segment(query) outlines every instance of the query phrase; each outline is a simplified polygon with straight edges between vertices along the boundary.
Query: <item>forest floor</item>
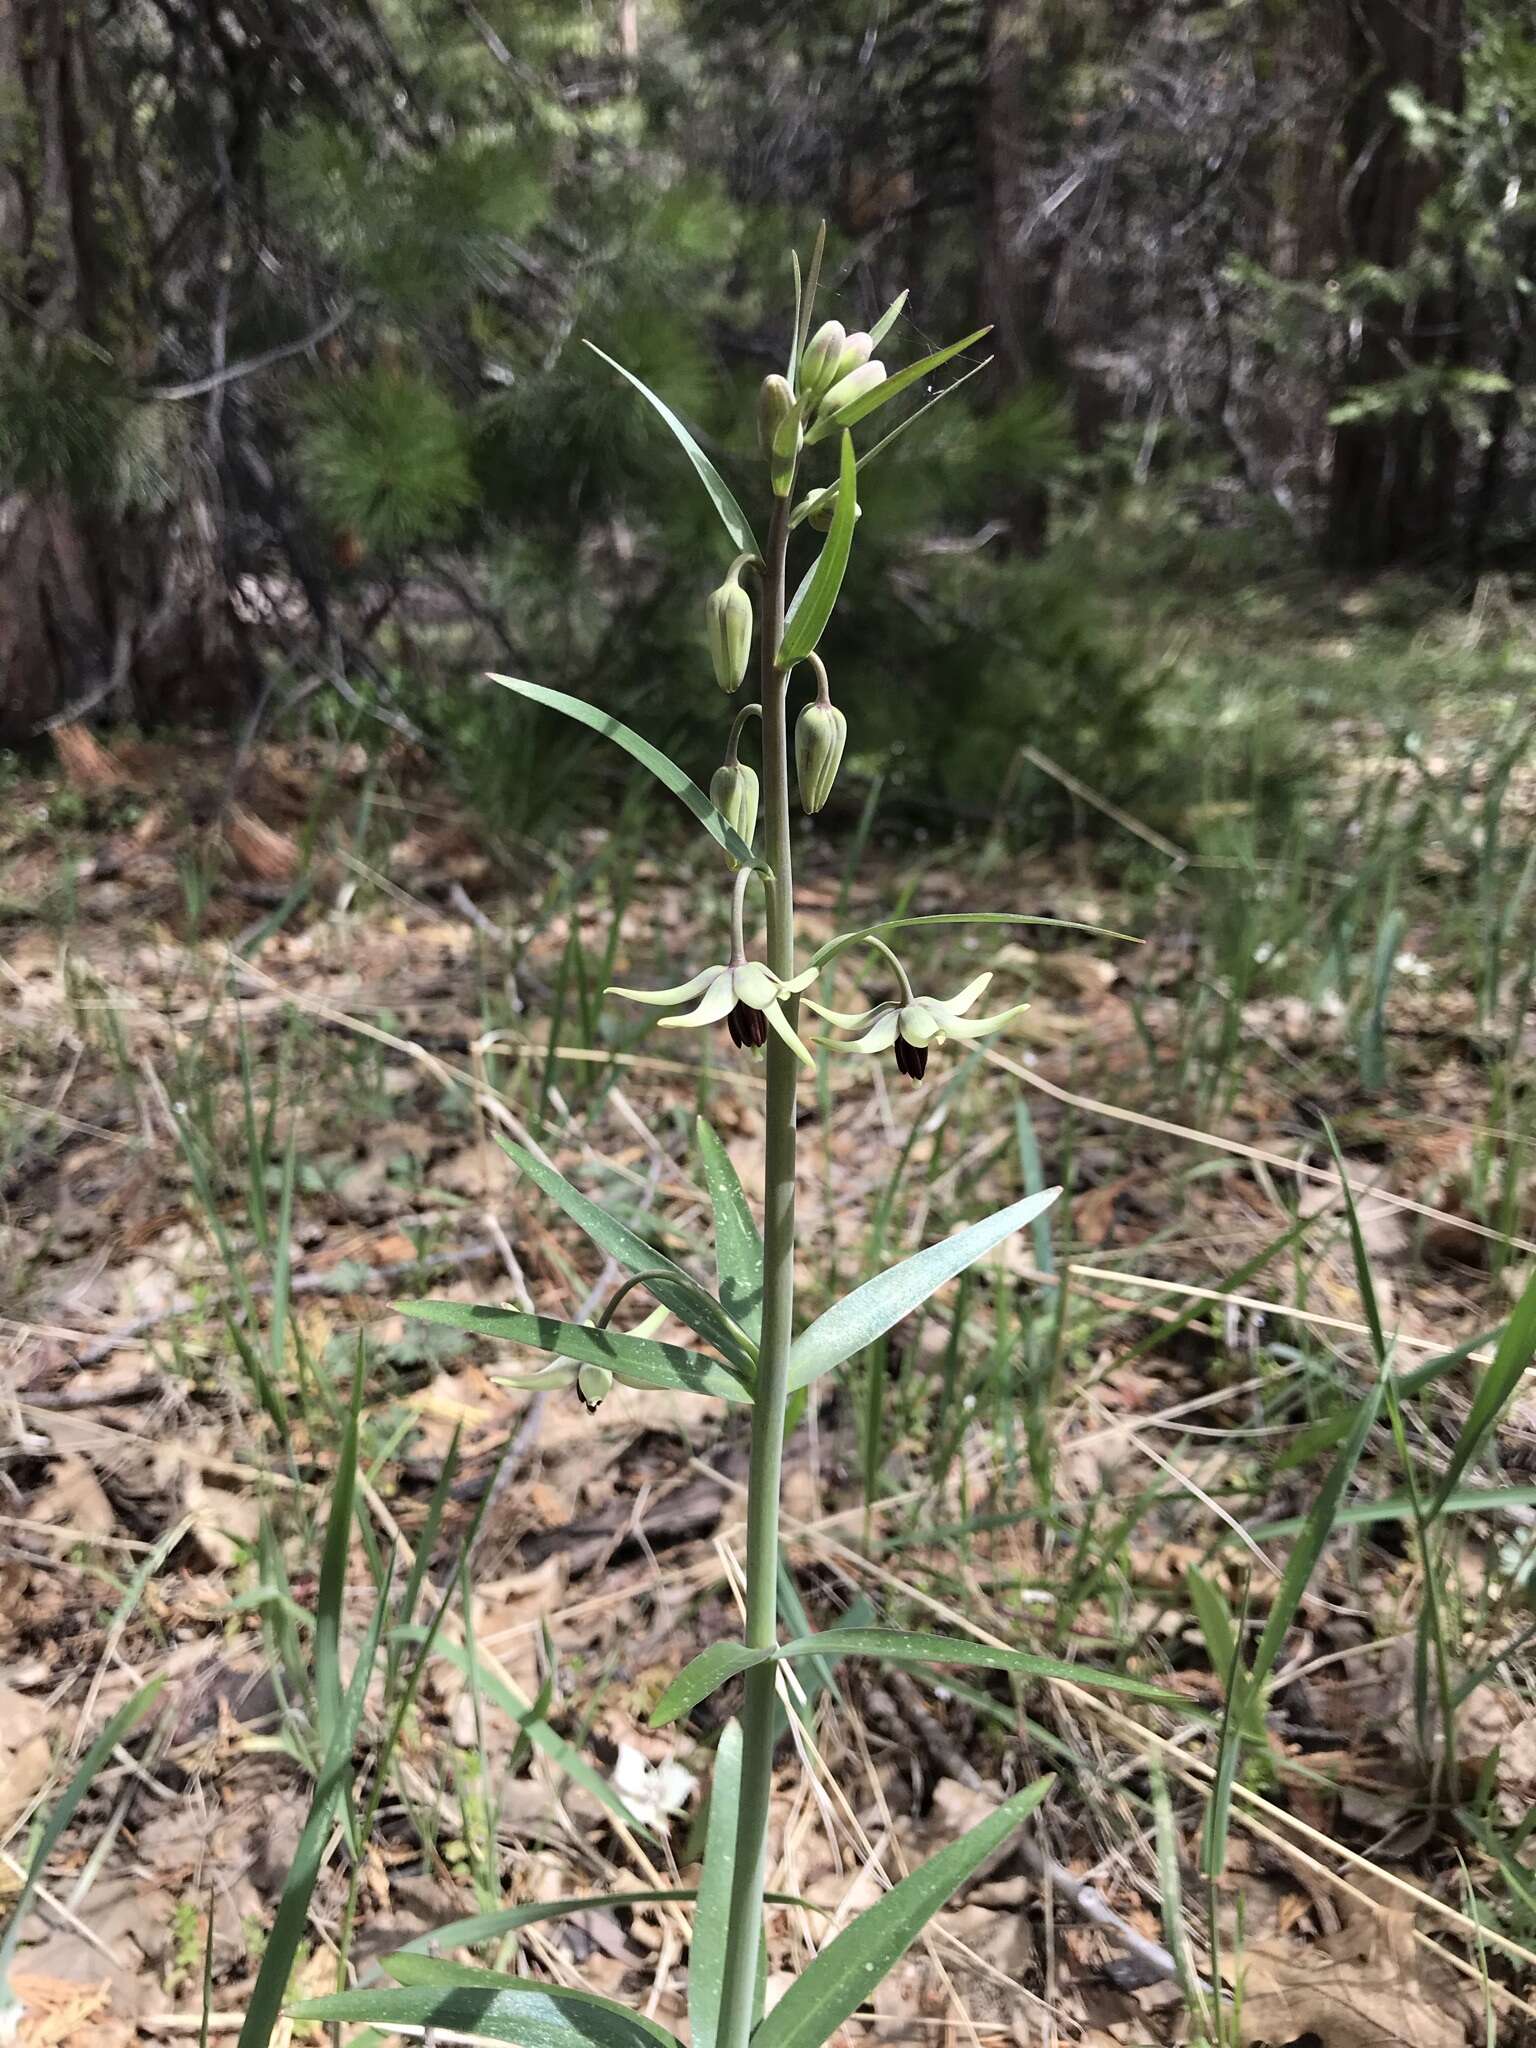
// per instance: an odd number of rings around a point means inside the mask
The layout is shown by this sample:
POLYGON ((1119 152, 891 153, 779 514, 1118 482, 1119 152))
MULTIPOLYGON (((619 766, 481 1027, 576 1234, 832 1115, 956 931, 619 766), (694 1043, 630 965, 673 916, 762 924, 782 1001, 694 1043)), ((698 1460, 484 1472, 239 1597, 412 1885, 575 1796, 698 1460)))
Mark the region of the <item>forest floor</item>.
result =
MULTIPOLYGON (((806 850, 807 931, 980 902, 1137 934, 1139 944, 1044 928, 923 931, 910 953, 940 994, 989 966, 996 997, 1033 1006, 990 1050, 934 1063, 920 1093, 883 1068, 827 1063, 805 1101, 802 1297, 808 1311, 865 1272, 1046 1180, 1068 1189, 1052 1217, 823 1388, 794 1431, 784 1492, 786 1593, 818 1628, 851 1610, 1114 1666, 1173 1688, 1187 1712, 1070 1684, 839 1665, 793 1706, 774 1821, 771 1886, 813 1904, 771 1910, 769 1999, 847 1915, 1041 1769, 1058 1777, 1038 1825, 941 1916, 851 2029, 886 2040, 1181 2042, 1194 2028, 1166 1955, 1239 1989, 1231 2040, 1362 2048, 1534 2040, 1536 1399, 1518 1392, 1428 1527, 1412 1506, 1445 1468, 1536 1249, 1526 1088, 1530 942, 1488 932, 1488 802, 1498 773, 1501 843, 1528 843, 1536 777, 1457 730, 1405 767, 1345 733, 1354 771, 1328 799, 1337 863, 1298 887, 1141 847, 1131 876, 1086 844, 1027 861, 984 847, 961 873, 873 839, 852 879, 806 850), (1224 1875, 1205 1881, 1200 1850, 1234 1642, 1252 1643, 1345 1431, 1376 1379, 1373 1312, 1404 1384, 1400 1417, 1383 1410, 1313 1571, 1238 1776, 1224 1875), (1341 924, 1340 893, 1385 854, 1360 820, 1389 820, 1396 893, 1341 924), (1324 1119, 1355 1186, 1369 1281, 1351 1247, 1324 1119), (1440 1661, 1458 1702, 1450 1754, 1425 1668, 1440 1661)), ((353 749, 271 744, 211 850, 223 762, 213 743, 80 758, 8 789, 0 905, 0 1918, 68 1776, 107 1717, 152 1676, 167 1680, 156 1716, 108 1761, 49 1862, 14 1971, 29 2044, 196 2038, 207 1956, 216 2040, 237 2028, 307 1812, 316 1760, 310 1615, 349 1376, 364 1344, 363 1508, 346 1621, 355 1642, 379 1599, 379 1561, 435 1529, 426 1590, 468 1575, 403 1733, 364 1862, 354 1970, 447 1922, 510 1904, 687 1882, 723 1694, 659 1733, 647 1712, 690 1655, 738 1626, 745 1431, 712 1403, 615 1389, 601 1407, 499 1385, 495 1346, 403 1318, 393 1303, 425 1294, 590 1317, 616 1279, 495 1142, 512 1136, 681 1259, 707 1270, 709 1213, 691 1130, 707 1114, 753 1194, 761 1071, 720 1036, 655 1037, 599 994, 605 980, 668 981, 720 955, 720 909, 695 878, 587 833, 554 865, 525 850, 493 867, 473 826, 353 749), (428 1509, 456 1434, 459 1454, 440 1521, 428 1509)), ((522 1964, 682 2025, 688 1921, 679 1907, 608 1904, 521 1930, 522 1964)), ((295 1991, 334 1986, 348 1862, 339 1846, 314 1893, 295 1991)))

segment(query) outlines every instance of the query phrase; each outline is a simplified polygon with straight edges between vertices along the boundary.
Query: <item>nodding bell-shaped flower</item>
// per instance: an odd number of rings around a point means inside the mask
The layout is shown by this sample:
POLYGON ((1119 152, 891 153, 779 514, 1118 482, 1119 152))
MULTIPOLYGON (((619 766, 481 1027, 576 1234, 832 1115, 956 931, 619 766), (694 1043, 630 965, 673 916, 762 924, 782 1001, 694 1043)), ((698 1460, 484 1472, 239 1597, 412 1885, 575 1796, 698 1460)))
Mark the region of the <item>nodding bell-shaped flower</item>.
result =
POLYGON ((771 489, 774 497, 786 498, 792 489, 796 466, 804 439, 801 408, 796 403, 780 420, 774 432, 769 456, 771 489))
MULTIPOLYGON (((728 759, 713 775, 709 788, 710 801, 750 848, 752 843, 758 814, 760 792, 759 779, 755 771, 745 764, 728 759)), ((732 858, 729 863, 734 870, 741 864, 732 858)))
POLYGON ((991 983, 991 973, 980 974, 947 1002, 929 997, 914 997, 907 988, 902 999, 888 1001, 862 1013, 838 1013, 808 999, 807 1007, 842 1031, 859 1034, 849 1041, 827 1041, 842 1050, 877 1055, 893 1049, 897 1070, 913 1082, 921 1081, 926 1071, 930 1047, 950 1039, 971 1043, 993 1034, 1028 1007, 1024 1002, 989 1016, 971 1019, 967 1014, 991 983))
POLYGON ((794 746, 797 782, 802 808, 808 816, 820 812, 831 794, 846 744, 847 726, 846 716, 831 703, 828 675, 819 655, 813 652, 807 658, 817 680, 817 698, 802 709, 795 725, 794 746))
POLYGON ((731 566, 724 581, 706 600, 706 627, 716 680, 722 690, 731 694, 742 685, 749 663, 754 618, 751 598, 739 583, 740 570, 755 557, 744 553, 731 566))
POLYGON ((813 444, 837 429, 840 424, 839 414, 854 402, 886 381, 887 374, 883 364, 876 359, 866 362, 838 380, 827 390, 819 401, 817 419, 806 436, 807 445, 813 444))
POLYGON ((798 381, 800 399, 807 405, 814 404, 837 379, 848 338, 841 322, 830 320, 823 324, 807 342, 801 356, 798 381))
POLYGON ((792 977, 781 978, 763 964, 738 957, 725 964, 708 967, 676 987, 655 991, 613 987, 605 992, 656 1006, 676 1006, 697 997, 697 1006, 683 1015, 659 1019, 660 1028, 700 1027, 724 1022, 736 1047, 764 1047, 770 1028, 808 1068, 815 1062, 780 1007, 784 997, 800 994, 815 981, 817 971, 814 967, 792 977))
POLYGON ((612 1388, 615 1374, 608 1368, 590 1363, 583 1363, 577 1367, 575 1383, 578 1396, 589 1414, 595 1413, 612 1388))
POLYGON ((829 701, 818 701, 805 705, 797 717, 794 745, 797 781, 802 809, 808 815, 815 815, 824 808, 834 785, 846 744, 847 722, 845 715, 829 701))

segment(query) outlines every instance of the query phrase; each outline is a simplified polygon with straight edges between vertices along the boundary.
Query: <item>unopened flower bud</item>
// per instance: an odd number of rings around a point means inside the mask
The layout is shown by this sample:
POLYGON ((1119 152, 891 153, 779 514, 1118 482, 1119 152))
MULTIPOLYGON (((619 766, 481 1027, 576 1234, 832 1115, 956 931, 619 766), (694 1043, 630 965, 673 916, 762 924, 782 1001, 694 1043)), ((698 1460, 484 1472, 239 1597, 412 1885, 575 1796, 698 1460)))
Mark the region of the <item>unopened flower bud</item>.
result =
POLYGON ((612 1388, 614 1375, 610 1369, 593 1363, 584 1363, 577 1368, 576 1383, 577 1394, 589 1412, 594 1414, 612 1388))
POLYGON ((801 398, 813 403, 836 379, 847 338, 843 325, 835 320, 828 320, 808 341, 802 354, 798 381, 801 398))
POLYGON ((785 415, 775 430, 770 457, 770 478, 773 495, 782 498, 788 496, 792 488, 796 465, 804 436, 800 410, 796 405, 785 415))
POLYGON ((829 702, 815 701, 800 711, 795 730, 795 752, 797 779, 801 805, 806 814, 813 815, 822 810, 832 791, 846 744, 847 722, 843 713, 829 702))
MULTIPOLYGON (((807 502, 808 509, 806 515, 812 527, 821 532, 829 530, 836 512, 839 492, 839 487, 834 485, 820 488, 810 493, 807 502)), ((862 516, 862 507, 855 501, 855 520, 862 516)))
POLYGON ((877 360, 870 360, 839 379, 826 392, 820 402, 817 421, 806 438, 813 443, 822 438, 839 424, 838 413, 886 382, 886 368, 877 360))
POLYGON ((757 427, 760 451, 766 460, 774 454, 775 434, 795 405, 794 391, 783 375, 771 374, 764 378, 758 397, 757 427))
MULTIPOLYGON (((742 763, 728 761, 713 774, 709 791, 711 802, 746 844, 750 847, 753 841, 759 806, 759 778, 753 769, 742 763)), ((730 865, 734 870, 741 864, 732 858, 730 865)))
POLYGON ((741 685, 748 666, 753 628, 753 606, 748 594, 739 584, 740 562, 732 566, 724 582, 706 599, 706 621, 709 644, 716 679, 722 690, 732 693, 741 685))
POLYGON ((839 381, 869 361, 872 355, 874 343, 870 334, 864 331, 857 331, 846 336, 843 350, 836 367, 834 382, 839 381))

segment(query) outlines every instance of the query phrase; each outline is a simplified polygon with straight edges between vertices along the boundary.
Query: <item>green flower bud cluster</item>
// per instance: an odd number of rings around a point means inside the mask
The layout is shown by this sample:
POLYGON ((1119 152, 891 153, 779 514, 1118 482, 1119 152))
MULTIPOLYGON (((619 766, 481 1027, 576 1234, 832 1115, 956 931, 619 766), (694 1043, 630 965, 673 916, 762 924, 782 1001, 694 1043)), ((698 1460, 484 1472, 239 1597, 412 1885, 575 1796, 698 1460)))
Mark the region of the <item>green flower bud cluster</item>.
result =
POLYGON ((812 445, 838 429, 842 411, 885 381, 886 373, 883 363, 872 358, 873 340, 867 332, 846 333, 841 323, 834 320, 824 323, 805 345, 800 368, 800 404, 816 416, 804 435, 806 445, 812 445))

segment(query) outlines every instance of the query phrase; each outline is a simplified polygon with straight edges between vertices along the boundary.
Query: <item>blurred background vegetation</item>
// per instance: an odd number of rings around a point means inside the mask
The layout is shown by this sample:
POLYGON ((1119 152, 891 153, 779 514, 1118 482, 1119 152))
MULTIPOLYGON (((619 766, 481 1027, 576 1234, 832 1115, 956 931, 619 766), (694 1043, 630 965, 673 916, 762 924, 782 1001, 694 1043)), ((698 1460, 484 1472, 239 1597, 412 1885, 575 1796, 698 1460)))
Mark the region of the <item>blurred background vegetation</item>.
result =
POLYGON ((717 722, 699 603, 723 564, 710 510, 650 413, 580 342, 590 336, 669 397, 742 492, 751 486, 753 388, 783 358, 790 296, 784 251, 830 221, 825 312, 864 326, 905 286, 913 296, 886 354, 899 362, 990 320, 992 365, 870 472, 850 619, 826 647, 853 730, 848 804, 879 775, 887 812, 937 832, 995 817, 1023 837, 1096 822, 1055 770, 1171 832, 1233 794, 1279 827, 1311 745, 1311 692, 1338 699, 1342 618, 1352 703, 1410 734, 1417 690, 1502 678, 1504 656, 1444 625, 1446 612, 1523 575, 1536 512, 1530 276, 1536 244, 1536 6, 1519 0, 1230 0, 1206 7, 1133 0, 389 0, 16 0, 0 22, 0 527, 0 744, 24 750, 75 721, 228 728, 240 762, 286 720, 332 715, 349 730, 410 735, 441 774, 509 833, 607 802, 602 764, 477 678, 488 664, 594 696, 673 745, 717 722))

